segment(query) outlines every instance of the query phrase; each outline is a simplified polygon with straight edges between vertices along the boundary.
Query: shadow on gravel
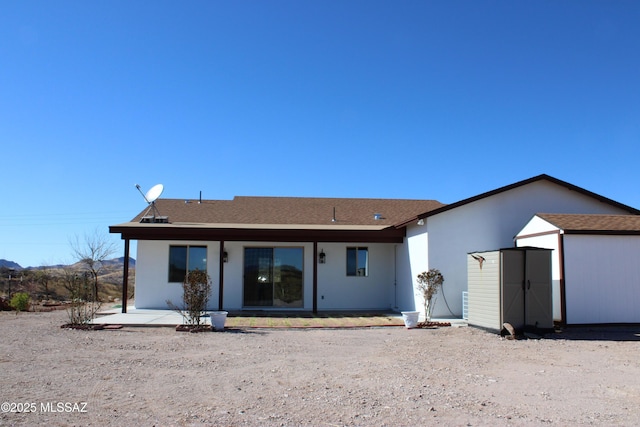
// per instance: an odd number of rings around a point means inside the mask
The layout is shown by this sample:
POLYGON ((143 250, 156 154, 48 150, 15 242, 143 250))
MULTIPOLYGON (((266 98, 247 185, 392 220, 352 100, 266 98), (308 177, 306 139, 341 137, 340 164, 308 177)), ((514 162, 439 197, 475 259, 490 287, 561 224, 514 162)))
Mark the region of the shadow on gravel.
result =
POLYGON ((254 335, 265 335, 269 332, 263 330, 249 329, 229 327, 225 327, 224 331, 214 331, 214 333, 223 333, 227 334, 229 333, 233 334, 254 335))
POLYGON ((598 341, 640 341, 640 325, 625 325, 621 326, 569 326, 556 330, 556 332, 544 335, 544 339, 571 340, 598 341))

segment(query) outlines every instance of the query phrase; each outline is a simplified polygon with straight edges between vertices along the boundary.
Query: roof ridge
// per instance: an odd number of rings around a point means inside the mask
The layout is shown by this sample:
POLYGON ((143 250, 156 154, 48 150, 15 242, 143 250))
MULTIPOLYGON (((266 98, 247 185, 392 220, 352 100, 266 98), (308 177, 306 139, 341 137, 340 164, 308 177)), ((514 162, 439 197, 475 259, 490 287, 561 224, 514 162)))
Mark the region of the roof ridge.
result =
POLYGON ((565 181, 556 178, 546 174, 541 174, 536 176, 507 185, 467 198, 458 201, 423 213, 396 224, 396 227, 401 227, 406 225, 415 220, 423 219, 476 201, 530 184, 536 182, 544 180, 580 193, 600 201, 627 211, 633 215, 640 215, 640 210, 616 201, 565 181))
POLYGON ((234 196, 233 200, 242 199, 302 199, 325 200, 361 200, 374 201, 378 200, 385 201, 404 201, 427 202, 440 202, 435 199, 404 198, 396 198, 374 197, 328 197, 306 196, 234 196))
POLYGON ((631 213, 625 214, 616 214, 594 213, 548 213, 540 212, 535 214, 538 216, 588 216, 597 217, 595 216, 604 217, 640 217, 640 215, 631 213))

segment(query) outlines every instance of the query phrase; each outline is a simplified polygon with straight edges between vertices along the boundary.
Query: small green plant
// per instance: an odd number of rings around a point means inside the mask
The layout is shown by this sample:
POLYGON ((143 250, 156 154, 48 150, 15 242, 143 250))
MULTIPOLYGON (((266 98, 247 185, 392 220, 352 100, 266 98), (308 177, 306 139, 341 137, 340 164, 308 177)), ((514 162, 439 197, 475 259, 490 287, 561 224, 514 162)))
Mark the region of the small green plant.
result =
POLYGON ((435 303, 435 296, 442 285, 444 281, 443 275, 441 274, 439 270, 431 268, 428 272, 422 272, 417 276, 418 288, 422 295, 423 299, 425 315, 425 322, 430 322, 432 309, 435 303))
POLYGON ((23 292, 19 292, 14 294, 9 303, 10 306, 18 312, 23 311, 27 311, 29 307, 29 298, 30 300, 29 294, 23 292))
POLYGON ((204 324, 202 318, 205 312, 211 290, 211 281, 209 275, 204 271, 197 269, 189 272, 185 278, 182 285, 183 289, 183 303, 182 307, 178 307, 169 300, 166 301, 167 305, 174 310, 181 314, 186 325, 193 326, 200 326, 204 324))

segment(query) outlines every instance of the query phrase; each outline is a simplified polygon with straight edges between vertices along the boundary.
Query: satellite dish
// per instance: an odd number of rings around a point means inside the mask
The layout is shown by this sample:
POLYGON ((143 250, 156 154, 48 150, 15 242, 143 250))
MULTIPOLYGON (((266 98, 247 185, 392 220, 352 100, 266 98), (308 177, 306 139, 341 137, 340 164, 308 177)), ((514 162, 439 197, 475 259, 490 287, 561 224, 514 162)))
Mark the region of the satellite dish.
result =
POLYGON ((168 217, 164 216, 160 216, 158 211, 155 205, 155 201, 160 197, 162 193, 164 188, 162 184, 158 184, 154 186, 144 194, 142 191, 139 184, 134 185, 142 195, 146 202, 150 205, 146 212, 142 216, 141 222, 146 223, 150 222, 155 223, 168 223, 168 217), (152 215, 148 215, 151 211, 152 215))
POLYGON ((162 184, 158 184, 154 186, 146 193, 144 197, 148 203, 152 203, 159 198, 162 193, 164 188, 162 184))

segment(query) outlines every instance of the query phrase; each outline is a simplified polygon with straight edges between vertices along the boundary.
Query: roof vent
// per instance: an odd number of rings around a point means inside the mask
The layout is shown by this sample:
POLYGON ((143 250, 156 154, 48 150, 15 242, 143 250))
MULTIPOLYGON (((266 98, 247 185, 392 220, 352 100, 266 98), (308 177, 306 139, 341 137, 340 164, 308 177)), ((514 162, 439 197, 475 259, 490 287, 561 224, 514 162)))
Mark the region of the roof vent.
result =
POLYGON ((140 222, 143 223, 169 223, 168 216, 154 216, 146 215, 141 218, 140 222))
POLYGON ((374 213, 374 220, 380 220, 382 219, 382 215, 379 213, 374 213))

